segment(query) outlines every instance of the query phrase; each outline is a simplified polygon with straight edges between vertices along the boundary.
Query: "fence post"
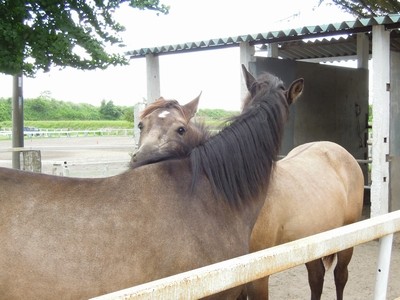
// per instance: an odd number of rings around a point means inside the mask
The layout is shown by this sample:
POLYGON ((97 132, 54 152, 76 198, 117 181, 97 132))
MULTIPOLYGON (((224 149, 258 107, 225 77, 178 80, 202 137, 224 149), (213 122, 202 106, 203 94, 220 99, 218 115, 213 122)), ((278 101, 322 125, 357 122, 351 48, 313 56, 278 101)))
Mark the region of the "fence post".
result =
POLYGON ((22 154, 22 164, 21 169, 24 170, 39 173, 41 173, 41 154, 40 150, 30 150, 26 151, 18 152, 22 154))
POLYGON ((393 234, 389 234, 379 239, 379 250, 377 266, 375 287, 374 300, 386 300, 388 282, 390 266, 391 254, 392 250, 393 234))

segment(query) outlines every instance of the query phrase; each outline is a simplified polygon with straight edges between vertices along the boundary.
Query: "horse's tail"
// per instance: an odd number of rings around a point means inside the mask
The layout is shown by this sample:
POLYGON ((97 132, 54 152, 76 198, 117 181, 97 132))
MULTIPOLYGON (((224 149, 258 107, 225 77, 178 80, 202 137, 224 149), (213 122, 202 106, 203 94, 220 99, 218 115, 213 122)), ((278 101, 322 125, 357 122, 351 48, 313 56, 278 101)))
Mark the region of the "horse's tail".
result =
POLYGON ((332 265, 334 260, 336 256, 336 254, 332 254, 327 256, 326 256, 322 258, 322 262, 324 266, 326 271, 328 271, 332 265))

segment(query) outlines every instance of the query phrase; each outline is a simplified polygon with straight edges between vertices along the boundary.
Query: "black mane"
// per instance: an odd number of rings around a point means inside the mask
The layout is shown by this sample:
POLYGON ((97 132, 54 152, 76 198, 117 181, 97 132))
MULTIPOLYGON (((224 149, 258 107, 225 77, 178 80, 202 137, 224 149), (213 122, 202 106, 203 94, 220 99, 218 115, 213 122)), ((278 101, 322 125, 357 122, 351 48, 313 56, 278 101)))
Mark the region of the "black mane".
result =
POLYGON ((256 196, 262 188, 267 188, 274 161, 277 157, 281 143, 284 125, 287 119, 288 111, 288 106, 282 81, 270 74, 265 74, 257 80, 250 90, 249 98, 244 101, 245 105, 242 113, 233 119, 232 123, 215 136, 210 137, 207 141, 193 149, 190 154, 193 177, 192 178, 192 189, 195 189, 196 183, 200 175, 204 172, 210 181, 215 193, 224 197, 232 203, 238 205, 246 199, 256 196))

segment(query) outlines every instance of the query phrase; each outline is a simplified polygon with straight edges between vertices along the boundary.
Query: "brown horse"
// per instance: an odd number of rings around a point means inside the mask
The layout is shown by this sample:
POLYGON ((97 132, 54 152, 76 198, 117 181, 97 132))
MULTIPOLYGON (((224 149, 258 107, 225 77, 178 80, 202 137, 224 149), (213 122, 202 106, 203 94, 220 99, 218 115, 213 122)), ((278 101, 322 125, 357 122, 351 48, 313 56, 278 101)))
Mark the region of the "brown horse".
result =
POLYGON ((140 148, 133 154, 131 162, 133 167, 150 163, 160 160, 165 160, 169 155, 176 156, 188 156, 189 152, 195 147, 201 144, 210 137, 209 131, 205 129, 202 123, 198 123, 194 124, 191 120, 197 111, 200 95, 185 105, 181 105, 175 100, 166 100, 162 97, 151 104, 141 113, 138 125, 141 132, 139 140, 140 148), (175 153, 180 150, 180 153, 175 153))
MULTIPOLYGON (((277 155, 292 93, 285 90, 282 82, 272 75, 265 75, 252 83, 251 98, 248 109, 223 130, 192 150, 189 157, 172 159, 169 154, 165 160, 131 169, 122 174, 107 178, 91 179, 60 177, 0 168, 0 299, 85 299, 129 287, 245 254, 249 251, 250 234, 265 199, 273 162, 277 155)), ((241 291, 239 287, 217 294, 214 298, 235 299, 241 291)))
MULTIPOLYGON (((291 241, 358 221, 361 216, 363 201, 363 175, 359 166, 351 154, 337 144, 329 142, 316 142, 299 146, 294 149, 283 159, 276 163, 265 203, 258 218, 251 237, 251 251, 256 251, 291 241)), ((142 149, 147 149, 153 145, 158 145, 159 141, 146 139, 151 131, 153 136, 163 136, 163 143, 168 147, 164 151, 180 153, 189 153, 188 149, 194 144, 167 143, 175 138, 167 132, 155 114, 148 114, 144 111, 143 120, 148 126, 146 130, 141 132, 141 146, 138 150, 138 158, 142 149), (152 127, 155 122, 160 125, 152 127)), ((333 256, 306 263, 311 291, 311 299, 320 299, 322 292, 325 270, 331 265, 333 256)), ((337 253, 337 264, 334 272, 335 276, 337 299, 342 299, 344 289, 348 276, 347 268, 352 256, 353 249, 348 249, 337 253)), ((268 276, 248 285, 249 299, 268 299, 268 276)), ((175 128, 179 123, 171 111, 170 118, 168 122, 169 126, 175 128)), ((159 103, 160 112, 169 105, 159 103)), ((198 132, 192 128, 188 134, 195 132, 197 137, 198 132)), ((204 132, 206 140, 209 133, 200 128, 204 132)), ((192 140, 188 135, 183 142, 192 140)), ((174 107, 175 112, 180 110, 174 107)), ((245 76, 250 76, 245 71, 245 76)))

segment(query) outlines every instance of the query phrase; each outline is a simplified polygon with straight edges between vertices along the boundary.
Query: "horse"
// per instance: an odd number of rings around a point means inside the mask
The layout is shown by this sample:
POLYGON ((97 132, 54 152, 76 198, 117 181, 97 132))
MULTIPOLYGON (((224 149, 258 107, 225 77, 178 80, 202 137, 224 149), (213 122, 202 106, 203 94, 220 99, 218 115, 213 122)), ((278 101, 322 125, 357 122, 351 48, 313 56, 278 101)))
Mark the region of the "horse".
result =
MULTIPOLYGON (((249 251, 253 252, 278 245, 328 230, 349 224, 360 220, 362 211, 364 182, 361 169, 357 162, 351 154, 338 144, 326 141, 306 143, 296 147, 284 158, 276 162, 270 183, 266 199, 252 232, 249 251)), ((174 140, 174 133, 167 132, 157 114, 165 109, 169 105, 159 103, 159 110, 155 115, 148 114, 144 110, 142 122, 148 123, 146 131, 141 131, 141 145, 136 154, 139 158, 145 149, 153 149, 151 155, 155 155, 160 141, 156 139, 147 139, 151 131, 151 136, 163 136, 162 142, 165 147, 164 151, 187 155, 193 144, 169 143, 174 140)), ((306 264, 311 295, 311 299, 320 299, 322 294, 325 271, 332 265, 335 254, 306 264)), ((353 248, 336 253, 337 261, 334 273, 337 299, 343 299, 343 293, 348 277, 348 265, 352 256, 353 248)), ((247 285, 249 299, 268 299, 268 276, 247 285)), ((178 112, 180 108, 175 108, 170 111, 169 127, 176 128, 180 123, 173 112, 178 112)), ((197 131, 192 128, 188 135, 196 132, 196 140, 201 140, 197 135, 203 131, 206 140, 209 134, 203 126, 197 131)), ((193 141, 190 137, 186 136, 184 141, 193 141)), ((251 74, 244 72, 245 76, 251 76, 251 74)), ((245 298, 244 292, 240 298, 245 298)), ((244 103, 244 110, 248 104, 244 103)))
MULTIPOLYGON (((251 237, 250 250, 252 252, 289 242, 312 235, 359 221, 362 215, 364 184, 363 174, 358 163, 350 153, 338 144, 327 141, 320 141, 307 143, 296 147, 284 158, 276 163, 272 180, 271 180, 266 200, 254 227, 251 237)), ((306 263, 308 278, 312 300, 321 299, 325 273, 331 266, 335 257, 337 261, 334 271, 334 277, 337 299, 342 300, 345 286, 348 279, 348 265, 352 259, 353 247, 332 255, 306 263)), ((269 276, 248 284, 247 288, 250 299, 268 299, 268 282, 269 276)))
MULTIPOLYGON (((284 88, 283 82, 273 76, 262 76, 251 84, 255 86, 250 92, 249 108, 237 117, 221 131, 192 149, 189 156, 180 158, 168 156, 155 162, 133 168, 114 176, 102 178, 80 178, 60 177, 5 168, 0 168, 0 299, 86 299, 218 262, 248 253, 251 232, 267 194, 267 187, 274 161, 277 155, 289 109, 292 93, 284 88)), ((209 297, 209 299, 235 299, 241 292, 242 287, 236 287, 209 297)))
POLYGON ((133 153, 131 160, 131 167, 148 164, 167 157, 172 148, 172 156, 188 156, 189 152, 195 147, 203 143, 211 136, 210 131, 206 130, 203 123, 195 123, 191 120, 197 112, 200 95, 183 106, 177 100, 167 100, 161 97, 146 107, 140 114, 140 122, 137 123, 141 133, 139 137, 139 149, 133 153))

